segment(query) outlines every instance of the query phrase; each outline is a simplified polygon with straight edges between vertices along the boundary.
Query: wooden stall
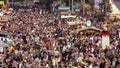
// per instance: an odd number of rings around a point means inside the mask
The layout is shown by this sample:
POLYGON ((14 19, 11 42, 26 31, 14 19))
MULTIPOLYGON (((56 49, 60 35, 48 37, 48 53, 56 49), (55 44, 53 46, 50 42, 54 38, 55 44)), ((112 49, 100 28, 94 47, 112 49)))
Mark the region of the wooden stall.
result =
POLYGON ((102 31, 101 29, 91 26, 89 27, 85 27, 80 29, 76 29, 79 34, 78 33, 79 36, 77 37, 80 37, 80 40, 86 39, 85 38, 90 36, 93 35, 100 35, 102 31))

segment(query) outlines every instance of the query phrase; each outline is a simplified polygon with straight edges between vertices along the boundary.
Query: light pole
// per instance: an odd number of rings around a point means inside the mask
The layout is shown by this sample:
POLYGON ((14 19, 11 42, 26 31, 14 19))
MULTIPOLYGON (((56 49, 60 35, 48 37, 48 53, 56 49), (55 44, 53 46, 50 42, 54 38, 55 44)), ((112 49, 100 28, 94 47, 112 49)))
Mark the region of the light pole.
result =
MULTIPOLYGON (((83 9, 83 16, 85 13, 85 9, 86 8, 82 7, 83 9)), ((85 0, 82 1, 82 6, 85 4, 85 0)))
POLYGON ((73 0, 72 1, 72 14, 73 12, 73 0))
POLYGON ((104 16, 106 13, 106 2, 107 1, 103 0, 103 4, 104 6, 103 8, 104 12, 104 16))
POLYGON ((69 9, 70 7, 70 0, 69 1, 69 9))

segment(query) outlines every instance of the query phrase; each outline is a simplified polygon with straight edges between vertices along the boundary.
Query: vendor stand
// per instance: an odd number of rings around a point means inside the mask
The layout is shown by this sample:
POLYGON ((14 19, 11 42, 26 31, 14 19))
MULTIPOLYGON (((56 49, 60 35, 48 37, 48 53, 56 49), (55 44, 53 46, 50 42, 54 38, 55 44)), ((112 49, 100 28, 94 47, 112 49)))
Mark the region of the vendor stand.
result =
POLYGON ((80 39, 81 40, 82 40, 92 35, 100 35, 102 31, 102 30, 93 26, 89 26, 91 27, 86 27, 79 29, 77 29, 78 34, 79 32, 78 36, 80 39))

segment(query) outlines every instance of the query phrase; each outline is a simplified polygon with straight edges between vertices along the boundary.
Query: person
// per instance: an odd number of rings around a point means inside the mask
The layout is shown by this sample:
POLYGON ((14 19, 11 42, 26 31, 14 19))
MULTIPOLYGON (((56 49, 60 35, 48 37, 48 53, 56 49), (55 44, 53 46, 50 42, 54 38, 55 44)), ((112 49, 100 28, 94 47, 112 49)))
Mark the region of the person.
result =
POLYGON ((106 62, 104 60, 106 59, 102 58, 100 65, 100 68, 105 68, 106 62))
MULTIPOLYGON (((11 44, 10 47, 4 49, 6 50, 5 53, 4 60, 8 60, 7 61, 3 63, 10 68, 14 67, 19 68, 25 68, 29 67, 33 68, 37 67, 39 68, 43 67, 52 68, 52 67, 59 68, 67 68, 72 67, 76 68, 79 67, 83 68, 87 67, 92 68, 103 68, 112 66, 115 67, 119 67, 119 59, 120 59, 118 55, 120 54, 119 49, 120 48, 116 48, 120 46, 119 39, 120 39, 118 36, 117 31, 120 27, 120 25, 114 26, 110 29, 110 34, 111 32, 110 39, 110 48, 106 48, 106 50, 103 50, 101 44, 103 43, 99 42, 102 40, 100 35, 91 34, 87 37, 81 41, 79 38, 79 34, 76 31, 76 29, 71 29, 71 26, 66 23, 64 23, 59 14, 47 13, 49 12, 45 10, 39 11, 42 13, 38 13, 37 8, 33 10, 36 12, 32 12, 31 9, 27 9, 13 10, 12 19, 10 19, 8 25, 4 24, 4 29, 2 26, 2 30, 5 31, 7 31, 9 35, 9 37, 13 42, 9 43, 11 44), (89 37, 90 35, 90 39, 89 37), (115 57, 115 61, 114 59, 115 57)), ((103 21, 99 21, 96 15, 91 15, 90 17, 88 16, 82 16, 84 17, 80 19, 84 24, 83 20, 84 18, 89 19, 91 19, 92 22, 91 23, 92 25, 98 28, 103 29, 103 26, 100 26, 104 24, 104 22, 103 21)))

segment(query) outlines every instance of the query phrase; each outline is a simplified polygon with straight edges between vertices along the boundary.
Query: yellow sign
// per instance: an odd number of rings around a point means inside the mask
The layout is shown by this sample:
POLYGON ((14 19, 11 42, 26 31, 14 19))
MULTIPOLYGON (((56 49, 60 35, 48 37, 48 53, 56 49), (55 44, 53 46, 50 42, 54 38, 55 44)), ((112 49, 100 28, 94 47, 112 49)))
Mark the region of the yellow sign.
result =
POLYGON ((0 5, 4 5, 4 1, 0 1, 0 5))

